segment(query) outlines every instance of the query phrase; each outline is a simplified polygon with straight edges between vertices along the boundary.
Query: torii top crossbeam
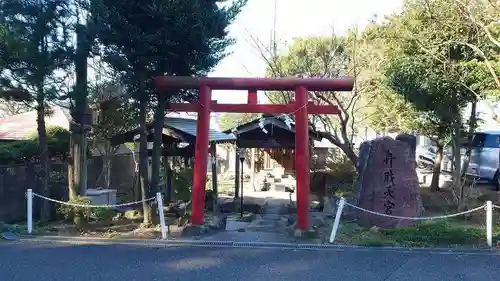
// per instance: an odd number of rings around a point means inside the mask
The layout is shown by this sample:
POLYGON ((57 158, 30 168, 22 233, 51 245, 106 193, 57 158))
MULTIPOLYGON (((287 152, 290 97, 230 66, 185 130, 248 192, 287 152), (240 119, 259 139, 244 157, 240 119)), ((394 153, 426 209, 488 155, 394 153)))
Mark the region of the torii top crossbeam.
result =
POLYGON ((156 89, 199 89, 201 85, 206 86, 213 90, 293 90, 301 86, 310 91, 350 91, 353 89, 354 79, 349 77, 338 79, 306 78, 229 78, 207 77, 164 76, 155 77, 156 89))

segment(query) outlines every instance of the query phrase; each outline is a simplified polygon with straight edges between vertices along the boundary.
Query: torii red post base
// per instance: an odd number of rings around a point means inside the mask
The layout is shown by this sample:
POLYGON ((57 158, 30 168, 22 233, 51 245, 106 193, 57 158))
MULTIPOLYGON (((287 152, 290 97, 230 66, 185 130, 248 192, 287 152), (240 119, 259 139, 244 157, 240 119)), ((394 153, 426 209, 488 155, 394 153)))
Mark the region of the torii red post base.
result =
POLYGON ((191 103, 168 104, 168 109, 172 111, 198 112, 196 145, 195 150, 195 162, 193 176, 191 223, 195 225, 203 225, 204 213, 205 186, 207 174, 207 165, 209 149, 209 140, 208 135, 210 124, 210 112, 230 112, 280 114, 284 113, 295 114, 295 136, 297 195, 297 228, 304 230, 309 229, 309 164, 310 160, 309 149, 309 114, 340 114, 336 105, 318 105, 308 101, 308 91, 351 91, 355 82, 352 78, 334 79, 312 79, 290 78, 273 79, 269 78, 202 78, 171 76, 155 77, 156 89, 199 89, 199 101, 191 103), (257 90, 284 91, 296 91, 295 102, 288 104, 257 104, 257 90), (248 104, 219 104, 211 99, 211 90, 248 90, 248 104))

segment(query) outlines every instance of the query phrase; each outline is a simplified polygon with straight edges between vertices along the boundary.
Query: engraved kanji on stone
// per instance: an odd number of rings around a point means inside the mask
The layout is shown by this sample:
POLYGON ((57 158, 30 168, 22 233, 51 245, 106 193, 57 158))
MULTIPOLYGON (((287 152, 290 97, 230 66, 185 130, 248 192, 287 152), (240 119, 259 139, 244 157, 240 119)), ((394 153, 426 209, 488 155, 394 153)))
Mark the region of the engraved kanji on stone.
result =
POLYGON ((384 164, 389 165, 390 168, 392 168, 393 164, 393 160, 397 159, 393 156, 393 154, 390 150, 386 150, 385 153, 384 164))

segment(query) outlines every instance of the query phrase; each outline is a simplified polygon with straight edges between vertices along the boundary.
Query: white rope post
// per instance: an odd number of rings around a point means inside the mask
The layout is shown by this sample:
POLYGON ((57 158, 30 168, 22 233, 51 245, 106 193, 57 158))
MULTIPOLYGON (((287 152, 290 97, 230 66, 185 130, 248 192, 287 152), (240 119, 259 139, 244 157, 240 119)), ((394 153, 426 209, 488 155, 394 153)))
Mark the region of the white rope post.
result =
POLYGON ((486 204, 486 231, 487 243, 489 247, 492 247, 492 226, 493 222, 492 211, 493 208, 492 201, 487 201, 486 204))
POLYGON ((167 229, 166 225, 165 220, 163 205, 162 195, 159 191, 156 195, 156 198, 158 206, 158 211, 160 219, 161 231, 162 235, 162 239, 166 239, 167 237, 167 229))
POLYGON ((330 236, 329 242, 332 243, 334 242, 339 225, 341 216, 345 204, 345 200, 342 196, 339 201, 336 214, 334 222, 330 236))
POLYGON ((33 229, 33 218, 32 214, 33 206, 33 194, 32 189, 28 189, 26 194, 27 200, 27 228, 28 234, 31 234, 33 229))

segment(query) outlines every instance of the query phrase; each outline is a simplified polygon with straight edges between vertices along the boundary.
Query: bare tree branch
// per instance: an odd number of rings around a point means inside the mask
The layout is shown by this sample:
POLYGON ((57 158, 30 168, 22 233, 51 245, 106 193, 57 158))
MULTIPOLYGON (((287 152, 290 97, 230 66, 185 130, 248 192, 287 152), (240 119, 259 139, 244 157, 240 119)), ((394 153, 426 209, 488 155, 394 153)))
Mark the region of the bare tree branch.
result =
MULTIPOLYGON (((491 33, 487 26, 475 17, 470 7, 460 0, 454 0, 458 3, 465 9, 467 15, 470 20, 476 25, 480 27, 487 36, 490 41, 499 48, 500 48, 500 41, 496 40, 491 33)), ((497 7, 490 1, 488 2, 494 7, 497 7)))

